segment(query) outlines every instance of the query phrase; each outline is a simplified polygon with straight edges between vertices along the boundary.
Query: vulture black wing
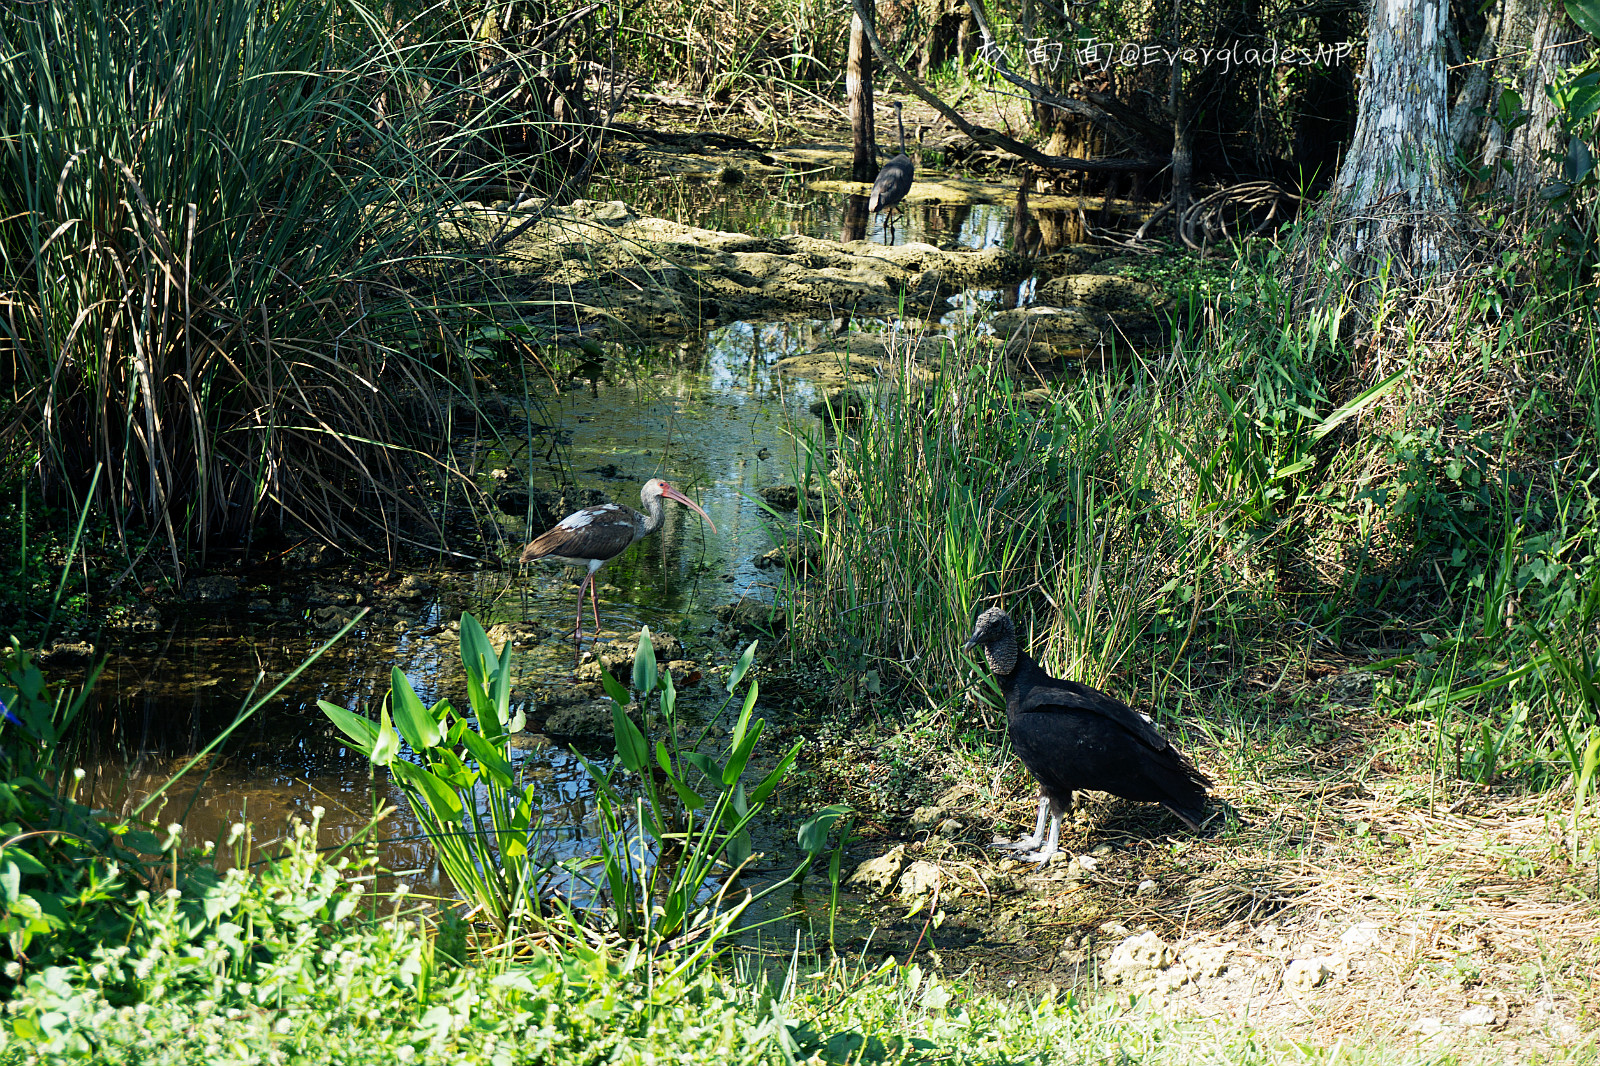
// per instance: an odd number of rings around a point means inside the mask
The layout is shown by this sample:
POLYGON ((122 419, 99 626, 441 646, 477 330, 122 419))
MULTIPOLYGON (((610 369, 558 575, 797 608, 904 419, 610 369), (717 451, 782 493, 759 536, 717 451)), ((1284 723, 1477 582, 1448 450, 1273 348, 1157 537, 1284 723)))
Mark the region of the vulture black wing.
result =
POLYGON ((1115 723, 1143 744, 1158 752, 1171 749, 1172 745, 1150 720, 1115 698, 1078 682, 1051 677, 1034 663, 1031 677, 1020 678, 1018 688, 1026 690, 1018 693, 1017 713, 1048 713, 1061 710, 1088 710, 1101 715, 1115 723))

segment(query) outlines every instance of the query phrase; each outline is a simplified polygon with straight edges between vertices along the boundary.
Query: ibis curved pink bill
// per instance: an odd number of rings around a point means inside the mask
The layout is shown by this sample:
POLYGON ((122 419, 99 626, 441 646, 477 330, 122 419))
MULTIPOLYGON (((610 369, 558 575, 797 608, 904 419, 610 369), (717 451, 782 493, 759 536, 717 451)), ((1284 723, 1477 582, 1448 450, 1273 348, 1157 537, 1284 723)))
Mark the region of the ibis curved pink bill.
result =
POLYGON ((640 497, 645 509, 644 513, 619 504, 607 504, 583 509, 566 516, 555 526, 530 542, 521 553, 520 562, 524 564, 537 560, 587 568, 587 573, 578 591, 575 639, 581 642, 581 611, 585 588, 591 593, 596 636, 600 628, 595 575, 605 565, 637 541, 655 532, 664 519, 663 499, 669 499, 697 511, 715 533, 714 523, 700 506, 662 479, 652 479, 642 486, 640 497))

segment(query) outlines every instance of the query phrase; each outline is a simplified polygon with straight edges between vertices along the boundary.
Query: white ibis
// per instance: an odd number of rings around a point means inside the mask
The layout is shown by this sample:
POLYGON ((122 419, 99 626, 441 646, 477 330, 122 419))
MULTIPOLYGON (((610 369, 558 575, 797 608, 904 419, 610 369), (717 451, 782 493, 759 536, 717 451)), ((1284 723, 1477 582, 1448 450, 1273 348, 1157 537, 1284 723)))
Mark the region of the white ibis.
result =
POLYGON ((637 541, 656 531, 664 518, 663 497, 684 504, 699 513, 715 532, 714 524, 704 510, 664 480, 652 479, 644 484, 640 495, 646 514, 618 504, 607 504, 583 509, 566 516, 558 524, 529 543, 520 555, 520 563, 542 560, 587 568, 585 579, 579 588, 574 638, 581 642, 581 610, 585 587, 591 592, 596 634, 599 626, 595 573, 637 541))
POLYGON ((1061 815, 1071 806, 1075 790, 1095 789, 1133 800, 1160 803, 1196 831, 1205 816, 1207 787, 1212 783, 1143 716, 1114 698, 1082 684, 1051 677, 1018 647, 1012 621, 1003 609, 992 608, 982 613, 966 646, 981 646, 1006 698, 1008 729, 1013 748, 1040 785, 1038 817, 1033 835, 1001 846, 1042 864, 1058 852, 1061 815), (1048 840, 1044 836, 1047 813, 1051 824, 1048 840))

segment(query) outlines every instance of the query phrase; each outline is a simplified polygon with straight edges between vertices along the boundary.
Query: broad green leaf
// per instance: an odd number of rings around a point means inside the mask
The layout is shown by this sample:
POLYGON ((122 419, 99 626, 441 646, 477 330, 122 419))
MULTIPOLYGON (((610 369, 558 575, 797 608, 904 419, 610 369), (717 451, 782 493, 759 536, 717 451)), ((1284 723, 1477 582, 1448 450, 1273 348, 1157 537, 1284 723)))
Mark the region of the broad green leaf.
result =
POLYGON ((635 690, 642 696, 654 691, 657 679, 657 664, 648 625, 641 629, 633 666, 633 683, 635 690))
POLYGON ((749 669, 754 658, 759 641, 752 641, 740 656, 730 674, 726 690, 732 693, 749 669))
POLYGON ((396 760, 399 752, 399 736, 391 722, 387 708, 381 708, 377 739, 369 756, 370 761, 376 765, 389 766, 396 760))
POLYGON ((515 777, 513 768, 496 745, 470 729, 461 734, 461 741, 487 772, 493 775, 502 787, 510 787, 514 782, 515 777))
POLYGON ((1565 9, 1574 23, 1593 37, 1600 37, 1600 0, 1565 0, 1565 9))
POLYGON ((369 719, 326 701, 319 700, 318 705, 338 729, 348 737, 356 749, 364 755, 370 755, 378 737, 378 727, 369 719))
POLYGON ((745 699, 740 714, 730 738, 730 746, 736 748, 742 743, 759 691, 759 682, 752 682, 745 699))
POLYGON ((764 730, 764 719, 758 719, 743 739, 742 743, 734 749, 723 771, 723 784, 732 785, 741 776, 755 745, 764 730))
POLYGON ((649 754, 647 743, 641 731, 626 715, 622 706, 614 701, 612 706, 616 751, 618 756, 628 770, 636 773, 641 772, 648 762, 649 754))
POLYGON ((421 751, 439 745, 442 735, 438 724, 421 702, 403 671, 398 667, 391 667, 391 700, 393 708, 395 727, 414 750, 421 751))
POLYGON ((631 695, 611 673, 603 661, 598 663, 600 670, 600 677, 604 688, 608 696, 614 701, 625 706, 631 702, 631 695))
POLYGON ((730 836, 727 845, 727 853, 729 861, 735 866, 740 866, 749 860, 752 854, 750 838, 748 831, 742 830, 730 836))
POLYGON ((696 792, 683 783, 676 777, 669 777, 669 782, 678 796, 685 809, 691 811, 699 810, 705 806, 705 800, 696 792))
POLYGON ((49 872, 49 868, 33 855, 19 847, 0 845, 0 855, 17 866, 23 875, 45 875, 49 872))
POLYGON ((663 669, 660 673, 661 696, 659 705, 664 718, 670 722, 675 712, 676 690, 670 671, 663 669))
POLYGON ((758 804, 764 801, 781 782, 793 766, 804 741, 800 741, 784 756, 774 768, 757 786, 751 794, 751 802, 758 804))
POLYGON ((828 835, 836 821, 852 812, 848 804, 832 804, 820 810, 803 824, 797 834, 797 844, 809 854, 815 855, 826 849, 828 835))
POLYGON ((683 752, 683 759, 713 781, 720 782, 722 775, 722 766, 711 757, 699 752, 683 752))
POLYGON ((420 794, 436 819, 451 829, 456 828, 455 824, 462 816, 463 808, 457 793, 429 771, 404 760, 396 760, 390 766, 391 771, 410 789, 420 794))

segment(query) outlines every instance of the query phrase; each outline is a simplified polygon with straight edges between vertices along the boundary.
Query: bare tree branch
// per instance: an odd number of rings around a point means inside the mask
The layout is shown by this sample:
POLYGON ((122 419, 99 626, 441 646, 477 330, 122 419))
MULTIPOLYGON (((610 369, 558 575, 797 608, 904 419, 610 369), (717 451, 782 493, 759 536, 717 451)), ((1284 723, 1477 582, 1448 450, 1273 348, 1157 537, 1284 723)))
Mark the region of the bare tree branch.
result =
MULTIPOLYGON (((887 54, 873 26, 867 21, 861 0, 851 0, 852 7, 863 19, 867 39, 882 68, 892 73, 905 89, 939 113, 961 132, 976 142, 998 148, 1025 161, 1046 169, 1101 173, 1137 170, 1157 170, 1169 164, 1168 158, 1148 157, 1132 159, 1087 159, 1043 153, 998 131, 969 122, 916 80, 887 54)), ((1044 93, 1041 100, 1077 113, 1079 107, 1092 109, 1101 117, 1083 116, 1093 121, 1105 121, 1110 118, 1082 101, 1067 101, 1047 93, 1041 88, 1011 73, 1002 65, 997 65, 1003 76, 1027 91, 1044 93)), ((986 39, 993 40, 977 5, 970 1, 986 39)), ((1117 135, 1122 138, 1127 134, 1119 128, 1117 135)))

